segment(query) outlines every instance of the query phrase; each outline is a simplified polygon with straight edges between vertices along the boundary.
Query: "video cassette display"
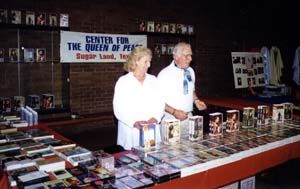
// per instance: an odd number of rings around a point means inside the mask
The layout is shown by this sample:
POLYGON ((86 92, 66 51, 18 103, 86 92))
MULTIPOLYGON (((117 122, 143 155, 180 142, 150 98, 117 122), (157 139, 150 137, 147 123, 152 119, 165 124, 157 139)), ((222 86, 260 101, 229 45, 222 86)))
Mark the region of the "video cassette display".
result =
POLYGON ((219 112, 214 112, 216 113, 210 113, 209 116, 209 135, 212 136, 216 136, 221 135, 223 134, 223 130, 222 126, 223 122, 223 114, 219 112))
POLYGON ((287 103, 282 103, 284 107, 284 120, 292 120, 293 116, 293 109, 294 105, 293 103, 285 102, 287 103))
POLYGON ((226 132, 234 132, 239 130, 239 110, 230 110, 226 111, 226 132))
POLYGON ((194 141, 196 141, 200 139, 201 138, 203 138, 203 116, 201 116, 195 115, 197 116, 192 116, 188 118, 189 122, 189 140, 194 141))
POLYGON ((156 145, 156 135, 155 137, 156 131, 155 132, 156 125, 154 124, 143 124, 141 125, 140 134, 140 146, 147 148, 149 148, 156 145))
POLYGON ((283 123, 284 119, 284 105, 282 104, 273 104, 272 113, 272 119, 274 123, 283 123))
POLYGON ((180 140, 180 120, 175 119, 171 119, 169 120, 165 120, 163 121, 162 130, 162 134, 163 142, 166 144, 174 144, 179 142, 180 140))
POLYGON ((40 97, 39 95, 31 94, 33 95, 28 95, 27 98, 26 103, 27 101, 28 106, 29 106, 34 109, 40 109, 40 97))
POLYGON ((54 104, 54 99, 55 99, 53 94, 42 94, 42 107, 46 109, 50 109, 55 107, 54 104))
POLYGON ((260 105, 258 106, 257 117, 257 126, 268 125, 270 122, 270 113, 269 106, 265 105, 260 105))
POLYGON ((242 127, 245 128, 253 128, 254 126, 254 122, 255 108, 251 107, 244 107, 243 110, 243 116, 242 127))

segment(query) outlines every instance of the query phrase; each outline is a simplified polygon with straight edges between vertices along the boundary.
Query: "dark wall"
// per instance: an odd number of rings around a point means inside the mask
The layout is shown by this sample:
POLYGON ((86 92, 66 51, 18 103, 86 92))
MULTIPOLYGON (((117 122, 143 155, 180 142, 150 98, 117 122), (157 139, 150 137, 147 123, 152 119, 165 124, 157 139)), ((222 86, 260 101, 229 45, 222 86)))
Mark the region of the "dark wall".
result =
MULTIPOLYGON (((80 32, 117 34, 129 34, 135 31, 138 20, 151 20, 160 22, 193 24, 195 28, 195 36, 190 37, 158 36, 148 36, 148 47, 153 48, 154 43, 187 41, 192 43, 194 53, 192 65, 195 69, 197 77, 197 92, 202 96, 232 96, 239 95, 240 91, 234 89, 230 52, 235 51, 249 51, 255 49, 259 49, 263 46, 276 46, 280 48, 285 68, 282 80, 286 83, 291 83, 292 63, 295 49, 300 44, 298 35, 299 31, 291 20, 298 18, 297 11, 298 5, 278 0, 269 1, 265 0, 259 1, 234 1, 226 0, 222 1, 212 0, 199 1, 195 2, 190 0, 150 0, 146 1, 134 0, 75 0, 71 1, 63 0, 54 0, 50 1, 40 0, 12 0, 0 4, 0 8, 39 11, 49 13, 68 13, 70 17, 70 30, 80 32)), ((16 82, 18 65, 9 63, 1 64, 0 77, 0 96, 12 96, 18 93, 25 96, 31 93, 38 93, 53 92, 56 97, 56 104, 69 104, 72 111, 82 114, 86 114, 112 111, 112 101, 114 85, 118 77, 124 73, 121 63, 75 64, 59 64, 59 31, 41 31, 21 30, 21 43, 35 48, 44 47, 51 53, 47 53, 48 62, 44 65, 21 65, 21 89, 19 93, 16 82)), ((15 29, 14 32, 1 29, 0 38, 0 46, 4 48, 17 47, 15 29)), ((150 73, 156 74, 171 61, 171 57, 162 56, 158 57, 154 56, 150 73)))

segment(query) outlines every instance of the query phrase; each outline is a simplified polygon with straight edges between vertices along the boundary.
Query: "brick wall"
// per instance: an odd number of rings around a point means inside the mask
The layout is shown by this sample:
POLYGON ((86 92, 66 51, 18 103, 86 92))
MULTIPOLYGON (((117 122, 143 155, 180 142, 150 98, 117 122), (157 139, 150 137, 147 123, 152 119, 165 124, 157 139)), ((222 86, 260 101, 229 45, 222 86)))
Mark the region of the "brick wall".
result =
MULTIPOLYGON (((70 17, 70 31, 101 33, 115 33, 128 34, 134 30, 138 19, 151 20, 162 22, 194 24, 196 35, 192 38, 149 36, 148 46, 152 48, 156 42, 177 42, 183 40, 190 41, 194 48, 193 64, 197 77, 196 89, 201 96, 234 96, 241 92, 234 89, 230 52, 235 51, 248 51, 252 48, 259 48, 264 45, 270 47, 276 44, 282 51, 282 56, 285 64, 284 79, 287 83, 291 81, 291 67, 294 51, 300 43, 296 33, 300 31, 284 21, 296 16, 296 8, 291 5, 283 5, 276 0, 270 5, 263 2, 244 2, 243 4, 229 1, 201 1, 196 4, 189 0, 162 1, 156 0, 143 1, 137 0, 127 1, 123 0, 105 1, 79 0, 69 1, 65 0, 41 1, 29 0, 25 1, 17 0, 11 0, 0 5, 0 8, 62 13, 68 13, 70 17), (277 15, 276 11, 287 11, 283 14, 277 15)), ((70 106, 72 111, 82 114, 87 114, 112 111, 112 100, 114 85, 118 77, 124 73, 121 64, 115 63, 81 64, 59 64, 59 31, 48 32, 40 31, 21 30, 21 44, 35 48, 43 47, 47 48, 47 59, 52 60, 51 48, 53 43, 53 66, 50 61, 45 64, 27 65, 21 65, 21 87, 20 94, 52 92, 56 95, 56 104, 70 106)), ((18 93, 17 84, 18 64, 0 64, 0 83, 0 96, 12 96, 18 93)), ((17 47, 16 30, 9 31, 0 29, 0 46, 4 48, 17 47)), ((150 73, 156 74, 171 61, 171 57, 162 57, 153 57, 150 73)))

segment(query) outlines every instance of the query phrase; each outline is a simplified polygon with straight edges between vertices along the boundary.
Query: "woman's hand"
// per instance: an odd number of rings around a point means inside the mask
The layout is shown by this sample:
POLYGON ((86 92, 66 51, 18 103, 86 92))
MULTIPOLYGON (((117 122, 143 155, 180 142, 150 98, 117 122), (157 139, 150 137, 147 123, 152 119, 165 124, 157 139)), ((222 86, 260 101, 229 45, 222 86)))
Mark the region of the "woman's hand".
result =
POLYGON ((173 115, 175 118, 180 120, 181 121, 185 120, 186 118, 187 120, 188 114, 188 113, 184 111, 180 110, 178 110, 176 109, 173 114, 173 115))

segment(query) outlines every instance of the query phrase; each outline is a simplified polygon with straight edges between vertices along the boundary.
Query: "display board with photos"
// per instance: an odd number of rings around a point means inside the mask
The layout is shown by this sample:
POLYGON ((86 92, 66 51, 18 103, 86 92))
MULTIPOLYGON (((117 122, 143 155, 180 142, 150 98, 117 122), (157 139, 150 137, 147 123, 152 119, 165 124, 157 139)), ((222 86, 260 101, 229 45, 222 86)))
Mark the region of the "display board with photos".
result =
POLYGON ((250 86, 253 87, 257 87, 264 86, 265 84, 264 68, 263 64, 263 60, 261 54, 257 52, 232 52, 231 55, 232 59, 233 71, 234 78, 235 88, 245 88, 250 86))

